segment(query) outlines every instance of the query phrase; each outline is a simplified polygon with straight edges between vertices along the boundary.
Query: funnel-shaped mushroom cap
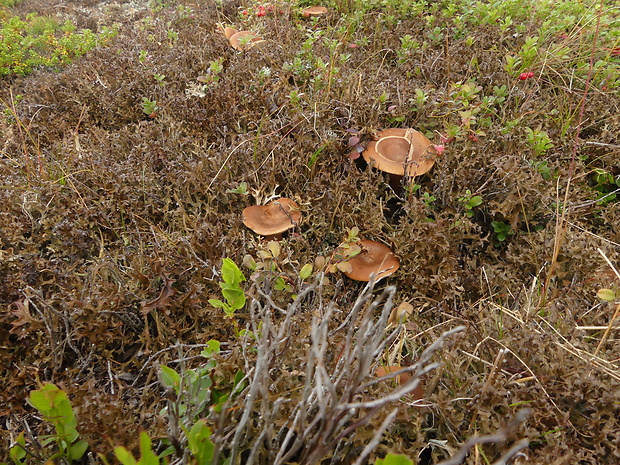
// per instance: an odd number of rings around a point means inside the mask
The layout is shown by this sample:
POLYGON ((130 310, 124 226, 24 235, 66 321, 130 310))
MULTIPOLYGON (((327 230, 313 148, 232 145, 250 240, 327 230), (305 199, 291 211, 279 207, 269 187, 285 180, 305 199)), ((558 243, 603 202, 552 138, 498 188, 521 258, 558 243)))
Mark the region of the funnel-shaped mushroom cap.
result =
POLYGON ((405 174, 405 166, 407 177, 419 176, 429 171, 434 163, 437 153, 430 140, 421 133, 412 129, 388 129, 379 133, 379 139, 369 143, 366 149, 362 154, 365 160, 369 163, 374 162, 376 168, 385 172, 401 176, 405 174))
POLYGON ((369 281, 373 272, 376 281, 395 272, 399 267, 399 260, 388 247, 381 243, 370 240, 359 240, 358 245, 363 249, 360 253, 347 261, 351 266, 352 270, 344 274, 351 279, 359 281, 369 281))
POLYGON ((297 225, 301 218, 299 207, 293 200, 286 198, 282 198, 274 200, 263 206, 258 205, 245 208, 243 211, 243 221, 244 225, 253 230, 255 233, 266 236, 279 234, 297 225))
POLYGON ((263 39, 257 36, 253 33, 249 31, 240 31, 235 33, 229 37, 229 41, 231 45, 235 50, 242 51, 247 50, 254 46, 265 42, 263 39))
POLYGON ((230 40, 231 37, 235 34, 239 32, 237 29, 229 27, 225 27, 223 30, 223 32, 226 38, 230 40))
POLYGON ((318 6, 314 6, 316 7, 311 7, 307 8, 302 12, 303 16, 308 17, 318 17, 324 15, 328 12, 328 9, 324 7, 318 6))

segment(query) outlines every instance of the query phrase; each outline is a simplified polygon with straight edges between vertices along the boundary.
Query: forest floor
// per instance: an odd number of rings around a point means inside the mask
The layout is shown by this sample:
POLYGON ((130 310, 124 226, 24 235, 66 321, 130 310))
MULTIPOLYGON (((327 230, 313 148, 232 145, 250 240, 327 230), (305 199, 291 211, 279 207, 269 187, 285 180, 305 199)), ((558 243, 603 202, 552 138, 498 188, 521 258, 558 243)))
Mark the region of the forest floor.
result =
POLYGON ((620 13, 614 2, 503 0, 491 3, 467 1, 328 0, 326 16, 304 17, 305 2, 237 0, 63 1, 24 0, 4 11, 22 18, 33 12, 113 36, 65 66, 37 67, 27 74, 0 76, 0 424, 0 461, 23 463, 115 463, 122 445, 138 456, 140 432, 171 463, 297 463, 372 463, 389 453, 402 454, 419 464, 435 464, 454 456, 470 438, 492 435, 486 442, 474 440, 462 463, 490 465, 504 456, 513 463, 577 464, 620 463, 620 138, 620 13), (387 128, 413 128, 425 136, 429 172, 391 179, 363 156, 387 128), (398 270, 371 286, 344 276, 354 255, 368 253, 360 239, 382 242, 399 260, 398 270), (295 202, 284 237, 264 239, 244 225, 244 209, 283 197, 295 202), (62 436, 57 418, 42 411, 35 396, 54 386, 70 400, 77 434, 62 436), (223 28, 251 31, 265 42, 232 47, 223 28), (377 380, 379 367, 409 367, 410 380, 377 380), (195 440, 199 428, 216 452, 199 459, 195 440))

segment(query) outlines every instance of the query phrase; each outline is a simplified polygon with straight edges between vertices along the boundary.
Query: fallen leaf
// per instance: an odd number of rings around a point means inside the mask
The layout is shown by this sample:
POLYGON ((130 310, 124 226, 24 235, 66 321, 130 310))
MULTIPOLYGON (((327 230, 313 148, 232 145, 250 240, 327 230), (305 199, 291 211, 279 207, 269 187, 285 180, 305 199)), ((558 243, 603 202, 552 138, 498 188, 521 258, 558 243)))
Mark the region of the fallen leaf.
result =
POLYGON ((18 336, 19 339, 23 339, 27 337, 29 333, 41 326, 41 322, 33 318, 29 311, 29 301, 25 299, 14 302, 13 304, 16 308, 10 313, 18 319, 11 322, 12 328, 10 329, 10 333, 18 336))
POLYGON ((176 292, 172 285, 175 281, 174 279, 171 279, 164 275, 162 278, 164 282, 162 288, 158 297, 150 301, 141 303, 141 313, 146 316, 150 311, 159 308, 165 309, 169 304, 169 298, 176 292))

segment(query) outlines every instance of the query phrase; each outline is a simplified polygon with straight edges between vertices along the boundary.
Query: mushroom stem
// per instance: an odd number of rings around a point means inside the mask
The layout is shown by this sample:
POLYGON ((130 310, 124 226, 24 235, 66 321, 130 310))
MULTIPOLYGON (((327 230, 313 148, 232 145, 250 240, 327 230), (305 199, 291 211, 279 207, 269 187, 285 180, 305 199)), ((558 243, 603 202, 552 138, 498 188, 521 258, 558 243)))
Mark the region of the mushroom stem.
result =
POLYGON ((395 194, 399 196, 402 194, 403 190, 403 182, 404 176, 401 175, 389 174, 389 184, 390 186, 393 190, 395 194))
POLYGON ((262 236, 262 241, 266 242, 273 241, 281 241, 283 238, 283 233, 277 233, 279 234, 275 234, 264 236, 262 236))

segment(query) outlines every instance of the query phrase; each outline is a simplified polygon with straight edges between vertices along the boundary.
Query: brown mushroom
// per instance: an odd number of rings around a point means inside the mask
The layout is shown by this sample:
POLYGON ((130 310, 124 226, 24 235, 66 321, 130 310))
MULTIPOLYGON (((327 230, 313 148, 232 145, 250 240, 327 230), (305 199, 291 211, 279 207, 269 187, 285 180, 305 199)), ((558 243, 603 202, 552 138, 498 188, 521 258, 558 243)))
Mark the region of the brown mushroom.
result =
POLYGON ((282 233, 297 225, 301 218, 301 213, 297 204, 292 200, 288 198, 282 198, 274 200, 263 206, 257 205, 248 207, 243 210, 243 221, 244 225, 251 229, 256 233, 270 239, 277 239, 281 238, 282 233))
POLYGON ((405 175, 410 178, 422 175, 429 171, 433 165, 438 154, 431 141, 421 133, 413 129, 399 129, 393 128, 379 132, 377 141, 371 141, 362 155, 368 164, 373 163, 376 168, 390 174, 390 183, 395 190, 400 191, 401 180, 405 175))
POLYGON ((223 30, 223 32, 226 38, 230 40, 231 37, 235 34, 239 32, 237 29, 230 27, 225 27, 223 30))
POLYGON ((319 17, 324 15, 327 14, 328 10, 327 8, 319 6, 314 6, 316 7, 311 7, 307 8, 302 12, 303 16, 307 18, 314 17, 319 17))
POLYGON ((244 51, 249 49, 256 45, 261 44, 266 42, 263 39, 257 36, 253 33, 249 31, 239 31, 229 36, 229 41, 232 47, 236 50, 240 51, 244 51))
POLYGON ((359 254, 348 260, 351 269, 344 274, 351 279, 359 281, 369 281, 372 274, 377 281, 395 272, 399 267, 399 260, 389 248, 383 244, 372 240, 359 240, 358 245, 363 249, 359 254))
MULTIPOLYGON (((376 369, 375 374, 378 378, 380 378, 403 369, 400 365, 391 365, 387 366, 381 366, 376 369)), ((411 392, 414 400, 421 400, 424 396, 424 389, 419 383, 411 392)), ((396 384, 402 385, 406 383, 411 379, 411 375, 408 373, 403 373, 395 377, 396 384)))

